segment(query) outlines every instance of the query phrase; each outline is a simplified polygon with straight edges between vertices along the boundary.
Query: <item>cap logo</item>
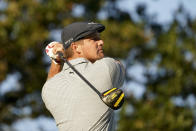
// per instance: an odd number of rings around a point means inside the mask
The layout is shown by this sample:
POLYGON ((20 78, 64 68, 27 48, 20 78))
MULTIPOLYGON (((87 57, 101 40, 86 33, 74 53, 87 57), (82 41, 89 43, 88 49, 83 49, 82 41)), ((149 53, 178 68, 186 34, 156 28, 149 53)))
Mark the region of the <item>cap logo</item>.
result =
POLYGON ((64 43, 65 45, 69 45, 73 40, 73 38, 71 38, 65 42, 64 43))

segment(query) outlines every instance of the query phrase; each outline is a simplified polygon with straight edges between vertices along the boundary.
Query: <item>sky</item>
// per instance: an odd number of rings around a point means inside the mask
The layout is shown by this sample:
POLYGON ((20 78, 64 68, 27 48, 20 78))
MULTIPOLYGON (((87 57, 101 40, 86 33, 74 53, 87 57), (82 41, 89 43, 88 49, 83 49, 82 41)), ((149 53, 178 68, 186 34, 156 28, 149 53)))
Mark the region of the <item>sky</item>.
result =
MULTIPOLYGON (((163 24, 172 22, 174 12, 175 12, 181 3, 184 7, 190 14, 193 18, 196 18, 196 0, 119 0, 117 6, 122 10, 127 11, 133 14, 135 13, 135 7, 140 3, 145 3, 147 6, 147 14, 152 15, 156 15, 156 21, 163 24)), ((40 128, 44 129, 44 131, 57 131, 56 125, 54 121, 54 120, 46 118, 46 117, 41 116, 36 119, 26 118, 25 118, 19 121, 18 121, 12 125, 16 130, 17 131, 26 131, 30 129, 32 130, 30 131, 39 131, 40 128)), ((145 77, 143 75, 146 70, 146 69, 139 64, 135 65, 129 69, 129 73, 132 74, 135 79, 140 81, 141 83, 132 82, 128 83, 128 91, 132 92, 132 93, 136 98, 140 98, 144 92, 146 88, 141 84, 146 82, 145 81, 145 77)), ((0 95, 2 95, 10 90, 16 90, 18 89, 13 89, 11 85, 17 84, 17 80, 19 79, 20 75, 16 73, 17 74, 12 74, 8 75, 5 81, 0 84, 0 95)), ((56 40, 60 41, 60 35, 58 30, 53 30, 55 31, 54 32, 50 34, 56 34, 55 36, 51 35, 56 40)), ((76 11, 75 9, 76 14, 81 12, 81 8, 77 7, 76 11)), ((175 97, 174 100, 180 104, 184 103, 179 99, 175 100, 175 97)), ((194 101, 193 100, 192 95, 188 100, 188 102, 194 101)), ((104 18, 105 16, 106 15, 102 14, 101 13, 100 18, 104 18)), ((3 8, 2 4, 0 1, 0 8, 3 8)), ((4 127, 7 128, 9 127, 4 127)))
POLYGON ((196 0, 119 0, 118 3, 118 7, 122 10, 127 11, 131 13, 133 13, 135 12, 135 8, 138 4, 143 3, 145 3, 147 6, 147 14, 154 15, 156 15, 156 21, 160 23, 168 23, 172 21, 173 20, 173 16, 174 12, 178 9, 179 5, 183 5, 185 9, 186 10, 190 13, 191 17, 196 18, 196 0))

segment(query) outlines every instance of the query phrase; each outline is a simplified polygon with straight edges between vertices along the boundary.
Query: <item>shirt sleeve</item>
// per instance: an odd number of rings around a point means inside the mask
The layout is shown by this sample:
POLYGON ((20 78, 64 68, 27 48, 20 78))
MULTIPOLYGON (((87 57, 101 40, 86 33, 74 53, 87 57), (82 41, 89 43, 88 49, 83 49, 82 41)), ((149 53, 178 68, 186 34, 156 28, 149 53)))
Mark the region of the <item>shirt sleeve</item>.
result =
POLYGON ((121 61, 118 61, 112 58, 103 58, 103 62, 105 63, 108 68, 111 79, 113 86, 114 87, 118 88, 122 86, 125 78, 125 70, 123 66, 120 62, 121 61))

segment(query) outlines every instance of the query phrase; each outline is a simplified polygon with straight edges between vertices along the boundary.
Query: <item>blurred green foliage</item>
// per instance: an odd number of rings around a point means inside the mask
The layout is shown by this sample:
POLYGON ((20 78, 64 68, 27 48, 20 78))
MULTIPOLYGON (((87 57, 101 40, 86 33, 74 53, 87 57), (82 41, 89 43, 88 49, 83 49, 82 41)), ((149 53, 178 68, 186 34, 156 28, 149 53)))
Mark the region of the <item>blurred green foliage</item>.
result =
MULTIPOLYGON (((127 95, 127 99, 123 108, 120 112, 119 119, 117 127, 119 131, 171 131, 188 131, 193 129, 194 123, 194 110, 188 104, 180 105, 176 105, 173 101, 174 98, 179 97, 185 99, 191 95, 195 96, 196 92, 195 71, 196 67, 195 62, 196 49, 195 47, 196 41, 195 37, 196 29, 196 20, 192 20, 189 16, 182 16, 187 25, 183 25, 178 19, 178 14, 183 14, 184 9, 180 9, 175 15, 175 19, 171 25, 167 25, 166 29, 161 25, 157 23, 152 23, 150 19, 145 13, 145 5, 140 5, 136 10, 141 21, 134 22, 129 14, 121 11, 116 8, 116 0, 103 1, 89 0, 84 1, 78 0, 46 0, 4 0, 6 8, 0 10, 0 36, 1 40, 0 45, 0 82, 4 81, 8 74, 19 73, 21 77, 19 80, 20 90, 8 92, 0 96, 0 130, 1 124, 10 125, 17 120, 26 117, 31 117, 35 118, 41 115, 50 116, 42 103, 40 91, 47 77, 47 69, 50 65, 45 60, 44 47, 51 41, 50 32, 56 29, 61 29, 68 24, 77 21, 94 21, 103 23, 107 29, 102 33, 102 37, 105 43, 104 49, 107 56, 123 59, 125 62, 127 72, 126 77, 126 83, 130 82, 134 80, 128 72, 129 68, 136 63, 141 63, 146 69, 145 76, 147 80, 144 84, 146 91, 140 99, 136 99, 131 93, 127 95), (84 13, 80 16, 74 16, 72 12, 77 4, 84 7, 84 13), (29 114, 15 113, 14 110, 21 110, 25 107, 30 107, 33 111, 29 114), (99 11, 105 9, 109 17, 103 20, 97 18, 99 11), (154 74, 148 70, 152 65, 156 65, 156 73, 154 74), (133 50, 137 50, 136 56, 132 57, 133 50), (104 5, 109 5, 106 10, 104 5), (187 59, 187 55, 192 56, 187 59)), ((13 88, 18 85, 12 85, 13 88)))

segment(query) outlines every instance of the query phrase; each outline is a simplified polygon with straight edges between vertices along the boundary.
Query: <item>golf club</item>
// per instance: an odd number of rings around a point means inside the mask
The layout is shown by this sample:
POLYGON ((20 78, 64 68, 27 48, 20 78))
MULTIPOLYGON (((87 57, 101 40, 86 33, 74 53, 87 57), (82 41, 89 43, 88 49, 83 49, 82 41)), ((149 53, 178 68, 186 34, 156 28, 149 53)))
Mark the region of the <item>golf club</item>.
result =
POLYGON ((67 59, 63 58, 63 54, 61 52, 57 52, 58 56, 59 54, 60 59, 61 59, 76 73, 82 80, 88 84, 91 89, 95 91, 102 101, 109 107, 114 110, 117 110, 123 105, 124 101, 124 94, 122 90, 118 88, 114 88, 104 91, 106 92, 101 93, 87 80, 84 76, 75 69, 73 65, 71 65, 71 64, 67 59))

